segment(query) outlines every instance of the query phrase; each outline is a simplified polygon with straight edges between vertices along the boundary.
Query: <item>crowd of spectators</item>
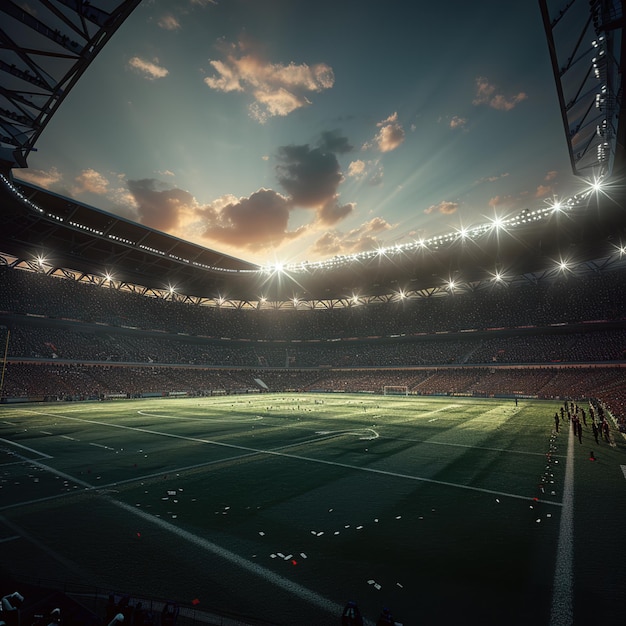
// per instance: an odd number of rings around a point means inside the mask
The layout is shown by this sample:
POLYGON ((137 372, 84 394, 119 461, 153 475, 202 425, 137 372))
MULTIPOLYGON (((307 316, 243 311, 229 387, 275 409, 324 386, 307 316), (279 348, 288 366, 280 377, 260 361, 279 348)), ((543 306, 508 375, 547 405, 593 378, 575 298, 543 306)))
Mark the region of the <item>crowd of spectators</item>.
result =
POLYGON ((325 310, 229 309, 170 300, 34 273, 0 267, 0 324, 5 329, 7 356, 2 393, 4 397, 88 398, 127 397, 149 394, 204 394, 294 390, 356 391, 380 393, 385 386, 399 385, 416 394, 461 394, 483 396, 514 394, 542 397, 600 397, 623 420, 626 398, 620 367, 626 356, 626 276, 618 272, 571 276, 545 283, 541 281, 440 296, 325 310), (586 368, 558 368, 559 364, 578 364, 586 368), (591 364, 616 366, 590 368, 591 364))
POLYGON ((626 276, 618 271, 578 276, 564 276, 559 280, 531 282, 514 286, 499 285, 445 296, 417 297, 391 302, 341 308, 307 309, 230 309, 151 297, 108 287, 7 268, 0 268, 0 311, 78 320, 86 322, 219 338, 273 341, 288 339, 299 341, 463 331, 468 329, 515 328, 530 326, 544 327, 555 324, 573 324, 592 321, 625 320, 626 276))
POLYGON ((594 362, 622 361, 626 345, 626 328, 597 329, 557 334, 535 329, 521 332, 499 331, 465 334, 449 337, 433 336, 352 341, 295 343, 248 342, 190 337, 128 329, 105 328, 73 322, 56 322, 52 325, 5 318, 5 327, 11 334, 7 352, 10 358, 58 359, 78 361, 185 364, 230 367, 378 367, 425 366, 451 364, 594 362))

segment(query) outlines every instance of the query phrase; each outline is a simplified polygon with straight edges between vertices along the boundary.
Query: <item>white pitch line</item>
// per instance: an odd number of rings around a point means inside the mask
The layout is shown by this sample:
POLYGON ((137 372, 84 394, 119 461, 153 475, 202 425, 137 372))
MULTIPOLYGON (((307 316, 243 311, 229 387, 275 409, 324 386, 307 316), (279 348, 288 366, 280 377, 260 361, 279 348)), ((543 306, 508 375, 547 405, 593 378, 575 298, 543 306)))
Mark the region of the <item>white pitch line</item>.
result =
POLYGON ((569 626, 574 623, 573 612, 573 588, 574 578, 573 574, 574 526, 574 441, 573 428, 569 428, 567 460, 565 472, 563 502, 559 532, 553 588, 550 622, 550 626, 569 626))
POLYGON ((127 512, 139 517, 167 531, 205 551, 213 554, 225 560, 242 569, 247 571, 297 597, 312 604, 334 616, 340 615, 344 607, 318 594, 313 591, 266 568, 248 560, 214 543, 180 528, 166 521, 120 501, 111 498, 107 498, 111 503, 127 512))
MULTIPOLYGON (((105 500, 125 511, 154 524, 205 551, 213 554, 231 563, 236 566, 253 574, 295 596, 314 605, 323 610, 335 616, 340 614, 344 607, 307 588, 244 558, 229 550, 180 528, 163 520, 109 496, 102 495, 105 500)), ((92 485, 83 481, 70 477, 62 472, 38 462, 32 463, 52 473, 72 480, 89 489, 93 489, 92 485)), ((8 521, 0 516, 0 520, 11 527, 8 521)), ((64 559, 61 555, 54 554, 55 558, 64 559)), ((18 535, 9 539, 18 539, 18 535)), ((48 551, 43 544, 39 545, 48 551)))
POLYGON ((45 459, 49 459, 54 458, 49 455, 45 454, 34 449, 12 441, 6 439, 0 438, 0 442, 23 449, 36 454, 45 459))
POLYGON ((258 416, 252 417, 244 416, 240 418, 234 417, 225 419, 223 418, 217 418, 210 416, 205 417, 177 416, 159 414, 149 413, 145 411, 138 410, 137 413, 146 417, 154 417, 186 421, 218 422, 235 423, 243 423, 259 421, 264 419, 263 416, 258 416))
MULTIPOLYGON (((535 499, 530 496, 515 494, 443 481, 368 467, 363 467, 332 461, 281 452, 274 450, 260 449, 201 438, 189 437, 172 433, 166 433, 149 429, 132 427, 119 424, 114 424, 57 414, 51 414, 35 411, 27 411, 32 413, 51 416, 57 419, 64 419, 137 432, 183 440, 196 442, 261 454, 262 455, 275 456, 337 467, 341 467, 355 471, 365 472, 455 488, 504 497, 529 501, 535 499)), ((561 503, 547 500, 538 500, 542 503, 555 506, 561 506, 561 503)), ((300 443, 293 443, 289 447, 302 444, 300 443)))
MULTIPOLYGON (((1 468, 13 464, 18 465, 29 463, 66 479, 70 479, 84 487, 84 491, 79 493, 91 492, 95 491, 100 493, 107 489, 111 489, 133 483, 140 483, 144 481, 162 477, 163 471, 156 472, 151 474, 145 474, 129 479, 102 484, 94 485, 68 475, 30 459, 18 455, 22 460, 7 464, 2 464, 1 468)), ((176 468, 172 471, 179 473, 232 461, 241 460, 255 456, 259 453, 255 450, 247 453, 176 468)), ((53 500, 76 496, 78 492, 72 491, 24 501, 16 502, 0 507, 0 512, 53 500)), ((307 443, 314 443, 328 439, 328 437, 319 437, 294 444, 290 444, 277 448, 277 450, 307 443)))
POLYGON ((623 473, 625 478, 626 478, 626 465, 620 465, 620 467, 623 473))

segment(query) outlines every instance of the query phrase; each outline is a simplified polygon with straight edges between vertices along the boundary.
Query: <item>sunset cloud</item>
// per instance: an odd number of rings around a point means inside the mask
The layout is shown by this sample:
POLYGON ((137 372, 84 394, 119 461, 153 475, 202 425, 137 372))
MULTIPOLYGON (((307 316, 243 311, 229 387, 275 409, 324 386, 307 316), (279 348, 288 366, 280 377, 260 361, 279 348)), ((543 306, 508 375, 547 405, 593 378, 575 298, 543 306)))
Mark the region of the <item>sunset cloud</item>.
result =
POLYGON ((128 66, 134 71, 138 73, 145 78, 149 80, 154 80, 166 77, 170 73, 167 69, 159 65, 158 58, 151 61, 144 60, 139 57, 133 57, 128 61, 128 66))
POLYGON ((205 84, 212 89, 223 92, 239 92, 248 94, 254 100, 249 107, 250 116, 262 124, 273 116, 285 116, 298 109, 310 104, 308 94, 317 93, 334 86, 334 75, 331 67, 323 63, 311 65, 290 63, 286 65, 277 63, 271 63, 252 53, 244 54, 241 45, 237 46, 222 46, 224 53, 224 59, 210 60, 210 64, 215 72, 213 76, 207 76, 204 80, 205 84))
POLYGON ((79 195, 85 193, 90 193, 102 196, 106 195, 106 194, 109 189, 109 182, 105 176, 93 169, 85 169, 75 179, 71 192, 74 195, 79 195))
MULTIPOLYGON (((336 225, 354 212, 355 203, 340 203, 338 188, 344 179, 335 152, 348 152, 354 148, 339 131, 322 132, 315 145, 292 145, 279 147, 276 156, 276 176, 285 193, 263 188, 246 197, 224 196, 203 205, 188 192, 153 178, 127 181, 132 206, 140 223, 204 245, 225 246, 239 250, 260 251, 278 247, 309 232, 336 225), (289 229, 289 222, 292 212, 299 209, 312 210, 311 218, 295 229, 289 229)), ((105 184, 93 174, 84 176, 83 186, 100 184, 104 190, 105 184)), ((373 221, 369 230, 380 227, 379 222, 373 221)))
POLYGON ((491 183, 495 182, 500 179, 508 177, 510 174, 507 172, 504 173, 496 175, 488 176, 478 180, 476 183, 477 184, 487 183, 491 183))
POLYGON ((20 169, 17 173, 18 178, 43 188, 50 189, 62 181, 62 175, 57 168, 53 166, 49 170, 27 169, 20 169))
POLYGON ((536 189, 534 195, 535 198, 543 198, 553 193, 553 187, 550 185, 539 185, 536 189))
POLYGON ((365 175, 366 171, 366 163, 362 160, 357 160, 350 163, 348 167, 347 175, 350 177, 360 179, 365 175))
POLYGON ((349 163, 347 173, 347 177, 360 181, 364 181, 371 186, 376 186, 382 184, 384 176, 384 167, 377 161, 365 161, 358 159, 349 163))
POLYGON ((211 245, 221 248, 225 246, 239 250, 257 251, 273 248, 302 235, 307 229, 306 224, 291 232, 288 227, 289 218, 293 205, 291 199, 270 189, 261 189, 246 197, 238 198, 228 195, 202 206, 189 192, 170 186, 154 179, 128 181, 128 188, 133 197, 139 222, 145 225, 203 245, 211 245))
POLYGON ((453 116, 450 121, 449 125, 450 129, 454 130, 459 129, 465 128, 467 124, 467 120, 468 119, 457 116, 453 116))
POLYGON ((162 183, 154 179, 127 180, 128 188, 136 204, 138 221, 142 224, 158 230, 175 234, 179 233, 187 217, 197 208, 197 202, 189 192, 176 188, 167 187, 162 183))
POLYGON ((206 227, 202 233, 203 237, 226 245, 253 250, 260 250, 278 246, 301 235, 307 227, 301 227, 294 231, 289 231, 288 224, 292 204, 289 198, 269 189, 260 189, 247 198, 233 199, 225 203, 218 202, 197 212, 205 221, 206 227))
POLYGON ((424 213, 428 215, 435 213, 439 213, 445 215, 450 215, 456 213, 459 207, 459 203, 454 202, 450 201, 443 201, 437 204, 429 206, 428 208, 424 210, 424 213))
POLYGON ((180 23, 176 17, 170 14, 165 14, 159 18, 157 23, 159 27, 165 30, 172 31, 178 30, 182 27, 180 23))
POLYGON ((499 195, 493 197, 489 200, 488 205, 493 208, 505 207, 509 208, 514 205, 518 202, 510 195, 504 196, 499 195))
POLYGON ((343 233, 337 230, 327 231, 317 239, 311 248, 311 252, 317 255, 327 257, 331 256, 355 254, 364 251, 376 249, 378 245, 377 235, 394 227, 381 217, 375 217, 362 225, 345 233, 343 233))
POLYGON ((476 80, 476 93, 472 103, 477 106, 480 105, 487 105, 492 108, 499 110, 507 111, 511 110, 521 102, 527 99, 527 94, 523 92, 508 97, 498 92, 498 88, 489 82, 487 78, 479 76, 476 80))
POLYGON ((376 124, 379 130, 373 140, 364 144, 363 149, 375 148, 384 153, 392 151, 399 147, 404 142, 405 136, 405 132, 402 126, 398 121, 398 116, 396 111, 386 119, 376 124))

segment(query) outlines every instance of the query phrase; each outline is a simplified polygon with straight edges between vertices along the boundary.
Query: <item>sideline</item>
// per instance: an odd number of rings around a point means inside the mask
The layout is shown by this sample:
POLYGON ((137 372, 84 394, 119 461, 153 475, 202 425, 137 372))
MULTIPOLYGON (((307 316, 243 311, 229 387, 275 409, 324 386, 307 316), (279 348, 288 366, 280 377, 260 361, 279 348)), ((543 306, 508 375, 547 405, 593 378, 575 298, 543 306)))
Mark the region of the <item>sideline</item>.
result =
POLYGON ((574 623, 573 610, 573 588, 574 502, 574 439, 573 428, 568 423, 568 446, 564 485, 563 501, 557 550, 550 621, 550 626, 570 626, 574 623))

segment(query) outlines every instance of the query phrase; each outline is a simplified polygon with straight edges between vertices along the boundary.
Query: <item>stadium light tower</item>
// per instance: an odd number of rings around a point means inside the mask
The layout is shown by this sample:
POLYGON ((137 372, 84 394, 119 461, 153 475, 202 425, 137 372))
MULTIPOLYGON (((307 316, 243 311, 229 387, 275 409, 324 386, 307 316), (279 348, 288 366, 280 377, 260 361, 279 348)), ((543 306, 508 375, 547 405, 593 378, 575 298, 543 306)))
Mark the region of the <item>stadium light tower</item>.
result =
POLYGON ((569 153, 573 175, 584 177, 593 172, 603 179, 612 176, 615 162, 622 158, 624 129, 620 127, 620 114, 622 99, 622 73, 624 50, 622 33, 624 20, 622 2, 617 0, 566 1, 562 0, 539 0, 569 153))
POLYGON ((50 119, 97 55, 129 15, 139 4, 141 0, 104 0, 51 2, 47 0, 30 0, 27 9, 21 3, 4 0, 0 3, 0 38, 3 50, 0 81, 0 124, 2 131, 0 138, 0 163, 8 167, 27 167, 27 157, 50 119))

